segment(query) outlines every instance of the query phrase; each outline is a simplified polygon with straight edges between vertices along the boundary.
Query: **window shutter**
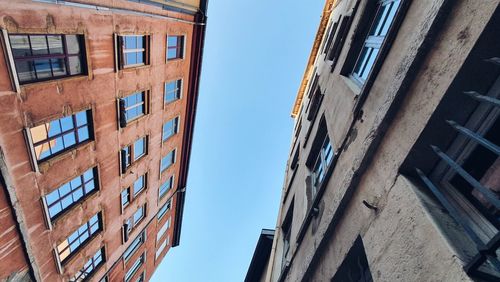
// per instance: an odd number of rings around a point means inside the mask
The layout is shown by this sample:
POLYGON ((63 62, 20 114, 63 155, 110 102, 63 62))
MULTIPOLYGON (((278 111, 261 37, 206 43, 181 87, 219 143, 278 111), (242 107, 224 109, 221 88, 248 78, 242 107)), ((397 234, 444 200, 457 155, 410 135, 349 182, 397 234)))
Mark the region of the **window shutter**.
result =
POLYGON ((123 236, 124 242, 127 242, 129 238, 128 239, 129 235, 128 237, 129 234, 128 229, 129 224, 127 223, 126 222, 123 226, 123 236))
POLYGON ((121 163, 121 173, 124 174, 126 173, 127 166, 125 165, 127 164, 126 160, 127 156, 126 151, 122 149, 120 152, 121 158, 120 157, 121 163))
POLYGON ((145 46, 145 50, 143 54, 144 56, 144 64, 149 65, 150 63, 150 35, 145 35, 144 38, 143 46, 145 46))
POLYGON ((124 61, 123 44, 123 37, 121 36, 117 36, 117 53, 118 65, 118 69, 123 69, 124 67, 124 61))
POLYGON ((121 99, 119 101, 119 112, 120 110, 119 117, 120 127, 123 128, 127 126, 126 116, 125 113, 126 113, 125 106, 125 101, 121 99))

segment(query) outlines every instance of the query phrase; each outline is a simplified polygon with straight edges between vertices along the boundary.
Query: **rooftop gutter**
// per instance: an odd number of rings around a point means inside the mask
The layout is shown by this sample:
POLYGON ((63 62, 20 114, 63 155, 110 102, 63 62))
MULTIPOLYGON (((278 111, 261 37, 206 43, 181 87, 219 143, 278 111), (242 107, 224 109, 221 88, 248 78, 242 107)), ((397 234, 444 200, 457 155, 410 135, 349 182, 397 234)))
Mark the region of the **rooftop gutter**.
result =
POLYGON ((180 175, 177 187, 176 211, 174 221, 174 225, 172 247, 178 246, 180 242, 181 229, 185 199, 185 192, 187 184, 188 171, 192 146, 192 142, 198 97, 203 53, 207 19, 206 15, 208 0, 202 0, 200 4, 200 12, 196 14, 195 19, 198 24, 194 26, 194 33, 193 37, 191 59, 192 65, 190 71, 188 90, 188 96, 186 114, 186 120, 184 129, 183 144, 180 165, 180 175))
POLYGON ((312 70, 324 35, 331 13, 338 3, 338 0, 327 0, 324 7, 322 14, 321 19, 316 35, 311 52, 309 56, 308 62, 299 88, 291 114, 291 118, 296 118, 300 111, 305 91, 310 79, 312 76, 312 70))

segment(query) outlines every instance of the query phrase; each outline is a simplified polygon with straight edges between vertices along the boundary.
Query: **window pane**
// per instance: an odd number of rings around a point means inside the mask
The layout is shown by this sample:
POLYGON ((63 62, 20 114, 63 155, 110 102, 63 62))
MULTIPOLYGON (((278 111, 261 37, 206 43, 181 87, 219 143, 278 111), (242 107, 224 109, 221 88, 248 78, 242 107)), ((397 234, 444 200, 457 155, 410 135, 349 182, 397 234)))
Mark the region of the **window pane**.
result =
POLYGON ((143 64, 144 62, 144 54, 146 53, 142 52, 138 52, 136 53, 137 59, 136 58, 137 64, 143 64))
POLYGON ((55 76, 62 76, 66 75, 66 67, 64 59, 51 59, 51 62, 53 74, 55 76))
POLYGON ((60 119, 61 129, 62 131, 66 131, 70 130, 74 127, 73 123, 73 119, 72 116, 68 116, 60 119))
POLYGON ((71 186, 69 182, 64 184, 59 188, 58 189, 59 195, 61 198, 66 196, 67 195, 71 192, 71 186))
POLYGON ((12 52, 14 57, 18 57, 31 56, 31 52, 28 37, 27 35, 10 35, 9 37, 12 49, 12 52))
POLYGON ((62 36, 60 35, 48 35, 47 38, 48 41, 50 54, 62 54, 65 52, 63 51, 62 36))
POLYGON ((170 49, 169 47, 167 54, 167 58, 169 59, 173 59, 177 58, 177 49, 170 49))
POLYGON ((65 148, 66 147, 72 146, 76 144, 76 142, 74 133, 68 133, 63 136, 65 148))
POLYGON ((78 38, 78 35, 66 35, 66 42, 69 55, 70 54, 76 54, 80 53, 80 46, 78 38))
POLYGON ((89 139, 89 134, 88 127, 86 126, 83 127, 77 130, 78 134, 78 142, 82 142, 89 139))
POLYGON ((143 175, 137 179, 134 183, 133 188, 134 186, 134 195, 136 195, 142 191, 144 189, 145 185, 145 176, 143 175))
POLYGON ((391 4, 390 3, 386 5, 379 5, 377 13, 375 18, 372 24, 372 26, 369 34, 372 35, 378 35, 384 23, 391 4))
POLYGON ((95 180, 91 180, 91 181, 85 184, 85 193, 89 193, 95 189, 95 180))
POLYGON ((129 202, 129 195, 128 188, 124 190, 121 193, 122 202, 122 206, 124 206, 128 204, 129 202))
POLYGON ((135 141, 134 146, 134 159, 136 160, 145 154, 145 138, 138 139, 140 140, 135 141))
POLYGON ((73 200, 76 201, 81 200, 79 199, 83 197, 83 189, 79 188, 81 189, 77 189, 74 193, 73 191, 73 200))
POLYGON ((57 137, 59 138, 54 139, 49 143, 50 145, 51 153, 54 154, 63 150, 64 148, 63 140, 62 137, 57 137))
POLYGON ((80 57, 76 56, 72 56, 68 58, 69 64, 69 73, 72 75, 79 74, 83 73, 82 68, 83 70, 82 65, 80 59, 80 57))
POLYGON ((371 70, 372 69, 379 51, 379 49, 370 48, 373 50, 370 54, 365 67, 360 75, 360 77, 366 80, 371 70))
POLYGON ((126 36, 124 37, 125 49, 136 49, 137 47, 137 36, 126 36))
POLYGON ((42 79, 51 77, 52 75, 50 63, 50 60, 35 60, 34 62, 36 74, 38 79, 42 79))
POLYGON ((81 126, 87 124, 87 112, 85 111, 81 111, 76 114, 76 120, 77 126, 81 126))
POLYGON ((133 53, 126 53, 125 58, 125 63, 126 65, 130 65, 137 64, 138 63, 137 58, 136 52, 131 52, 133 53))
POLYGON ((86 182, 90 180, 91 179, 93 179, 93 173, 94 169, 90 169, 88 170, 83 174, 84 176, 84 181, 86 182))
POLYGON ((141 207, 134 213, 133 218, 134 226, 143 218, 144 214, 144 209, 145 208, 141 207))
POLYGON ((137 38, 136 36, 137 45, 137 49, 144 48, 144 43, 143 45, 145 38, 145 36, 138 36, 137 38))
POLYGON ((52 137, 61 133, 61 131, 60 120, 53 120, 55 121, 51 121, 48 125, 48 129, 49 129, 48 133, 48 137, 52 137))
POLYGON ((18 77, 20 82, 31 81, 36 79, 35 70, 33 61, 27 60, 29 61, 17 61, 15 62, 16 68, 17 74, 18 72, 18 77))
POLYGON ((401 0, 397 0, 393 2, 391 8, 390 6, 390 10, 389 15, 388 15, 384 25, 380 33, 381 36, 385 36, 386 35, 388 30, 394 19, 396 13, 399 7, 400 1, 401 0))
POLYGON ((47 205, 50 205, 58 200, 59 197, 58 190, 56 190, 46 195, 45 198, 47 205))
POLYGON ((63 210, 64 209, 65 209, 70 206, 73 203, 72 196, 71 194, 63 198, 61 202, 63 210))
POLYGON ((61 206, 59 204, 55 204, 55 205, 49 208, 49 216, 52 217, 53 217, 60 213, 62 210, 61 206))
POLYGON ((30 35, 31 47, 33 56, 34 55, 44 55, 48 54, 48 49, 46 37, 45 35, 30 35))
POLYGON ((177 36, 169 36, 168 39, 168 47, 170 47, 177 46, 178 38, 177 36))

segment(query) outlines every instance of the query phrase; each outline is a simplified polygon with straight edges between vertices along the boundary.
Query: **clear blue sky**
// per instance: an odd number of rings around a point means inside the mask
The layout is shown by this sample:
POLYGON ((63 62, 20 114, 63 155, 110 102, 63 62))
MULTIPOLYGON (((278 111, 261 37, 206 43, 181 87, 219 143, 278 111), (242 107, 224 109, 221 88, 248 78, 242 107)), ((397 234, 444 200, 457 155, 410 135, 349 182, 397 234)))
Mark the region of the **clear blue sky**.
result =
POLYGON ((153 282, 232 282, 243 281, 262 228, 275 228, 293 124, 290 113, 305 67, 319 22, 325 0, 210 0, 209 5, 207 30, 198 106, 189 174, 180 245, 170 250, 152 278, 153 282))

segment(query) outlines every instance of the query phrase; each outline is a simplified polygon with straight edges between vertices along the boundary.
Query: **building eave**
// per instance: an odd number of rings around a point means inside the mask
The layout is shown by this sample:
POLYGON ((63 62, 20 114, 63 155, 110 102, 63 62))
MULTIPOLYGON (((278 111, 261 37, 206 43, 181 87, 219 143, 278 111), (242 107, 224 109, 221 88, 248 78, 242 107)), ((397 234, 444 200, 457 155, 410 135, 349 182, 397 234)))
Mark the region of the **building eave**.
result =
POLYGON ((186 117, 184 125, 183 146, 180 163, 180 174, 177 189, 176 209, 175 214, 173 235, 172 246, 175 247, 179 245, 181 232, 184 206, 187 181, 189 165, 191 153, 194 128, 197 104, 199 92, 199 88, 205 37, 206 29, 206 15, 208 0, 202 0, 200 6, 200 12, 195 15, 197 24, 194 27, 194 33, 192 43, 191 64, 188 91, 188 97, 186 113, 186 117))
POLYGON ((324 34, 326 30, 331 13, 338 2, 338 0, 327 0, 324 7, 321 17, 321 19, 309 57, 302 80, 300 84, 298 93, 297 94, 291 114, 291 118, 296 118, 300 111, 302 104, 304 94, 308 84, 312 76, 312 72, 313 68, 324 34))

